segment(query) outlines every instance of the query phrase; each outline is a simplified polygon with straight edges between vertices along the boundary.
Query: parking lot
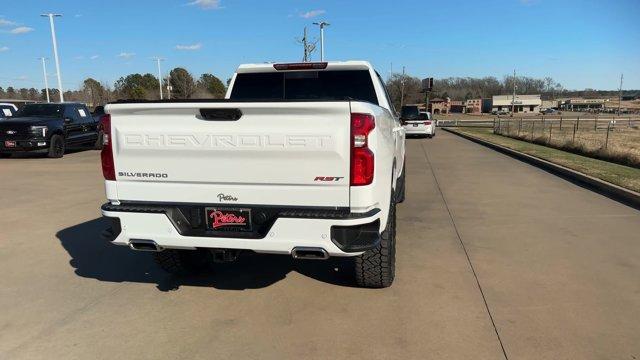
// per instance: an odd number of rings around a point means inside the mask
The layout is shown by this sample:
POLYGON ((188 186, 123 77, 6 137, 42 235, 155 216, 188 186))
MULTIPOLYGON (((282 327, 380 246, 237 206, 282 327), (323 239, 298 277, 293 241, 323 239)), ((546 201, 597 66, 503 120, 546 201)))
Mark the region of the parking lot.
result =
POLYGON ((397 279, 391 288, 378 290, 351 287, 347 261, 295 261, 285 256, 250 255, 233 264, 219 265, 215 272, 192 278, 175 278, 156 268, 151 255, 104 243, 98 236, 107 225, 100 219, 99 207, 105 200, 98 151, 68 153, 62 160, 24 157, 0 160, 0 273, 0 359, 170 358, 175 359, 247 358, 272 359, 344 358, 401 359, 445 358, 452 359, 640 359, 640 212, 511 158, 442 131, 434 138, 407 140, 407 200, 398 207, 397 279))

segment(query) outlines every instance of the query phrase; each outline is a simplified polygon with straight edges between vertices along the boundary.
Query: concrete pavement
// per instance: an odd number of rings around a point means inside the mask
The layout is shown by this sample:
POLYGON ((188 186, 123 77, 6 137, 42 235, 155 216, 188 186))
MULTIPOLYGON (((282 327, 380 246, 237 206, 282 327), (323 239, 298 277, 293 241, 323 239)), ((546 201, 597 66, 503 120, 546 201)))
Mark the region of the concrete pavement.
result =
POLYGON ((620 358, 640 358, 640 245, 640 213, 547 173, 450 134, 439 133, 433 140, 408 139, 408 199, 398 207, 397 279, 392 288, 381 290, 351 288, 348 261, 302 262, 283 256, 251 255, 233 264, 219 266, 214 273, 186 279, 174 278, 157 269, 150 255, 103 243, 97 235, 107 226, 99 218, 99 207, 104 201, 98 152, 88 151, 69 154, 62 159, 0 159, 0 291, 0 359, 170 358, 193 359, 371 358, 376 359, 505 359, 620 358))

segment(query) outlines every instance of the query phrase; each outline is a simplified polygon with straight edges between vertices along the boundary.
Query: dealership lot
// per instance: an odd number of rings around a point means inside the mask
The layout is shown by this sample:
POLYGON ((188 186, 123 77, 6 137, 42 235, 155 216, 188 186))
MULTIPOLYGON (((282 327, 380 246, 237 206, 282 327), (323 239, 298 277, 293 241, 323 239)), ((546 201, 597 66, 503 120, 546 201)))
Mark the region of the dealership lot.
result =
POLYGON ((390 289, 374 290, 351 287, 347 261, 296 261, 284 256, 250 255, 233 264, 220 265, 215 273, 185 279, 172 277, 157 269, 150 255, 104 243, 98 236, 107 225, 100 219, 99 206, 105 201, 98 151, 75 152, 56 160, 26 157, 0 160, 0 272, 0 359, 164 358, 375 358, 453 358, 512 359, 603 358, 640 359, 640 212, 506 156, 442 131, 433 139, 407 140, 407 200, 398 207, 397 280, 390 289))

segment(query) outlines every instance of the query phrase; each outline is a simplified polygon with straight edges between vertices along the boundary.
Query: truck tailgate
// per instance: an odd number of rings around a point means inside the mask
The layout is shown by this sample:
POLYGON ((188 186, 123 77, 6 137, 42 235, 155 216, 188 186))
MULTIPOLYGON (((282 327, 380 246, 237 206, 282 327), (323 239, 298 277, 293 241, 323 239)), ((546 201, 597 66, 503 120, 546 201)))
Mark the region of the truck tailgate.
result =
POLYGON ((290 206, 349 207, 350 119, 350 102, 218 102, 110 104, 105 110, 110 114, 118 200, 187 203, 261 204, 290 206), (234 114, 242 115, 236 120, 225 118, 234 114))

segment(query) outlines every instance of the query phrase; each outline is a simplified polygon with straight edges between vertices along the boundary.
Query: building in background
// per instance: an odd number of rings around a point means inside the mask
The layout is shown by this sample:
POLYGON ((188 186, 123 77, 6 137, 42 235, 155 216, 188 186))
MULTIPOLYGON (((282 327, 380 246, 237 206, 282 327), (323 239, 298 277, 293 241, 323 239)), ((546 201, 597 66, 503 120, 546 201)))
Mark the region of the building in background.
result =
POLYGON ((557 100, 542 100, 541 109, 541 110, 550 109, 559 109, 559 101, 557 100))
POLYGON ((491 113, 492 109, 492 99, 490 98, 485 98, 483 99, 482 100, 482 107, 481 109, 482 113, 491 113))
POLYGON ((501 111, 512 111, 512 107, 514 113, 537 113, 540 111, 542 102, 541 99, 541 95, 516 95, 514 101, 513 95, 494 95, 492 101, 492 111, 500 112, 501 111))
POLYGON ((560 100, 560 109, 567 111, 591 111, 604 110, 605 104, 608 100, 602 99, 595 99, 573 98, 568 99, 560 100))
POLYGON ((452 113, 464 113, 465 111, 465 102, 460 100, 450 100, 449 103, 449 112, 452 113))
POLYGON ((429 110, 433 115, 442 114, 448 114, 450 111, 450 99, 448 98, 444 99, 440 98, 434 98, 429 101, 429 110))
POLYGON ((483 99, 478 98, 480 99, 472 99, 466 100, 465 105, 465 113, 472 114, 478 114, 482 113, 482 107, 483 99))

